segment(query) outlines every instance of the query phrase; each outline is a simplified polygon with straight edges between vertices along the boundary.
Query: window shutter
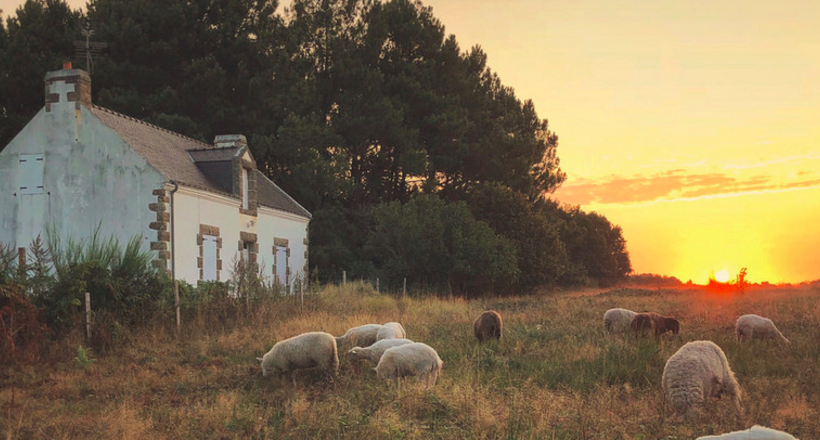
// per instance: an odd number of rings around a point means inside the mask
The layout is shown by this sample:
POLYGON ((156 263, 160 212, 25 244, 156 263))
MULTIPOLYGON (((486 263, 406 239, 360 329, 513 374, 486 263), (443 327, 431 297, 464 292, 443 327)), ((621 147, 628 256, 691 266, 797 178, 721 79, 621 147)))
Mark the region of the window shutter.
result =
POLYGON ((42 194, 44 187, 43 183, 44 167, 44 157, 42 153, 39 154, 20 154, 19 159, 19 171, 18 175, 19 191, 20 195, 42 194))

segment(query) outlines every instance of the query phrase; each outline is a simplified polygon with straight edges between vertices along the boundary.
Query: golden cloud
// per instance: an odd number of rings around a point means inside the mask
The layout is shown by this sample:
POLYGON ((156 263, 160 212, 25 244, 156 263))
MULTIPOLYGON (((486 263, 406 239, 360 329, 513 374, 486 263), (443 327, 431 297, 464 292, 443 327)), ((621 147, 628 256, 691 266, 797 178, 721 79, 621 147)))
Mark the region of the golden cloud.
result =
POLYGON ((641 203, 655 201, 688 199, 735 194, 790 190, 820 186, 820 179, 806 179, 815 173, 807 172, 797 173, 797 177, 804 179, 784 182, 782 179, 768 175, 760 175, 741 177, 718 172, 702 173, 691 173, 681 168, 651 175, 634 175, 630 177, 610 176, 599 179, 578 179, 563 186, 556 193, 557 198, 572 205, 641 203))

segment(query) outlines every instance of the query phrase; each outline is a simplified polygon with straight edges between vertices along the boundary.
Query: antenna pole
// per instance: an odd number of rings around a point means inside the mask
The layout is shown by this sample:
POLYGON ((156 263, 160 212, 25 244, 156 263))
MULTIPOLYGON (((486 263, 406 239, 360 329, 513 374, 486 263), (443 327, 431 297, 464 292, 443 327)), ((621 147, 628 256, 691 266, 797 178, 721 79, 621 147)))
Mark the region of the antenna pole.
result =
POLYGON ((85 29, 80 31, 85 38, 85 40, 75 40, 74 43, 75 48, 78 52, 78 57, 81 57, 84 53, 86 60, 86 70, 89 74, 93 74, 93 57, 100 54, 108 45, 103 42, 95 42, 91 41, 91 36, 94 35, 95 31, 90 29, 85 29))
POLYGON ((86 71, 91 72, 91 61, 90 42, 90 38, 94 31, 90 29, 86 29, 81 31, 86 38, 85 44, 86 54, 86 71))

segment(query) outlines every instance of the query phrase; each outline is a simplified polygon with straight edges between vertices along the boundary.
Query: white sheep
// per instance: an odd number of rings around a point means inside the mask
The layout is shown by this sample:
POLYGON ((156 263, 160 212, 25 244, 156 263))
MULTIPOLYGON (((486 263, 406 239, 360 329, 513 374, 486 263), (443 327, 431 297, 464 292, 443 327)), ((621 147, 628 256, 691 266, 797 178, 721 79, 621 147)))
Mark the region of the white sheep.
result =
POLYGON ((423 343, 411 343, 387 349, 374 369, 379 379, 392 380, 397 384, 401 378, 415 376, 420 380, 424 380, 428 387, 435 384, 442 368, 443 363, 434 349, 423 343))
POLYGON ((788 433, 761 426, 756 425, 748 430, 736 431, 720 435, 699 437, 697 440, 798 440, 788 433))
POLYGON ((396 322, 388 322, 383 325, 377 332, 376 340, 391 339, 400 339, 406 337, 406 331, 400 323, 396 322))
POLYGON ((603 316, 604 328, 608 334, 619 334, 627 332, 630 328, 630 325, 636 313, 636 312, 627 309, 619 308, 614 308, 606 311, 603 316))
POLYGON ((724 394, 732 397, 737 409, 741 412, 741 390, 729 365, 726 357, 721 348, 711 341, 692 341, 683 346, 667 360, 662 377, 662 385, 668 400, 675 411, 679 414, 691 417, 695 415, 694 406, 701 403, 708 397, 719 397, 724 394))
POLYGON ((414 343, 414 341, 404 338, 399 338, 397 339, 383 339, 376 342, 372 345, 368 347, 355 347, 347 352, 347 357, 348 361, 354 362, 360 359, 365 359, 376 365, 385 351, 390 348, 402 345, 414 343))
MULTIPOLYGON (((278 373, 282 374, 293 372, 297 369, 311 368, 315 367, 319 370, 334 377, 338 375, 339 361, 336 340, 332 335, 322 332, 309 332, 292 337, 277 343, 261 358, 256 357, 261 363, 262 373, 264 377, 271 373, 278 373)), ((291 376, 295 385, 295 376, 291 376)))
POLYGON ((753 314, 747 314, 739 317, 736 322, 736 334, 738 342, 743 342, 744 340, 759 339, 776 339, 787 344, 791 344, 789 340, 785 338, 775 325, 771 319, 766 318, 753 314))
POLYGON ((379 324, 366 324, 351 328, 343 335, 335 338, 338 346, 341 346, 346 343, 349 343, 353 346, 365 347, 373 344, 377 339, 377 335, 382 326, 379 324))

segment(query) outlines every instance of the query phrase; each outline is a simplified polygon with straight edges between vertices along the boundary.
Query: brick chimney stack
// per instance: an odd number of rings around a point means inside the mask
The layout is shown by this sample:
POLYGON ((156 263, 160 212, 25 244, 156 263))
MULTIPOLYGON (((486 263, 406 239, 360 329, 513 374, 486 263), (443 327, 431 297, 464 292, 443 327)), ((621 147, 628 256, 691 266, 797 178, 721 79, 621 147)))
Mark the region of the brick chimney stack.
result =
POLYGON ((89 74, 83 70, 73 68, 71 62, 67 61, 63 63, 63 69, 49 72, 45 75, 45 103, 46 111, 50 113, 52 105, 65 104, 74 101, 76 110, 81 105, 91 106, 91 79, 89 74))
POLYGON ((217 135, 214 140, 214 144, 216 148, 239 147, 247 147, 247 140, 245 136, 241 134, 226 134, 222 135, 217 135))

